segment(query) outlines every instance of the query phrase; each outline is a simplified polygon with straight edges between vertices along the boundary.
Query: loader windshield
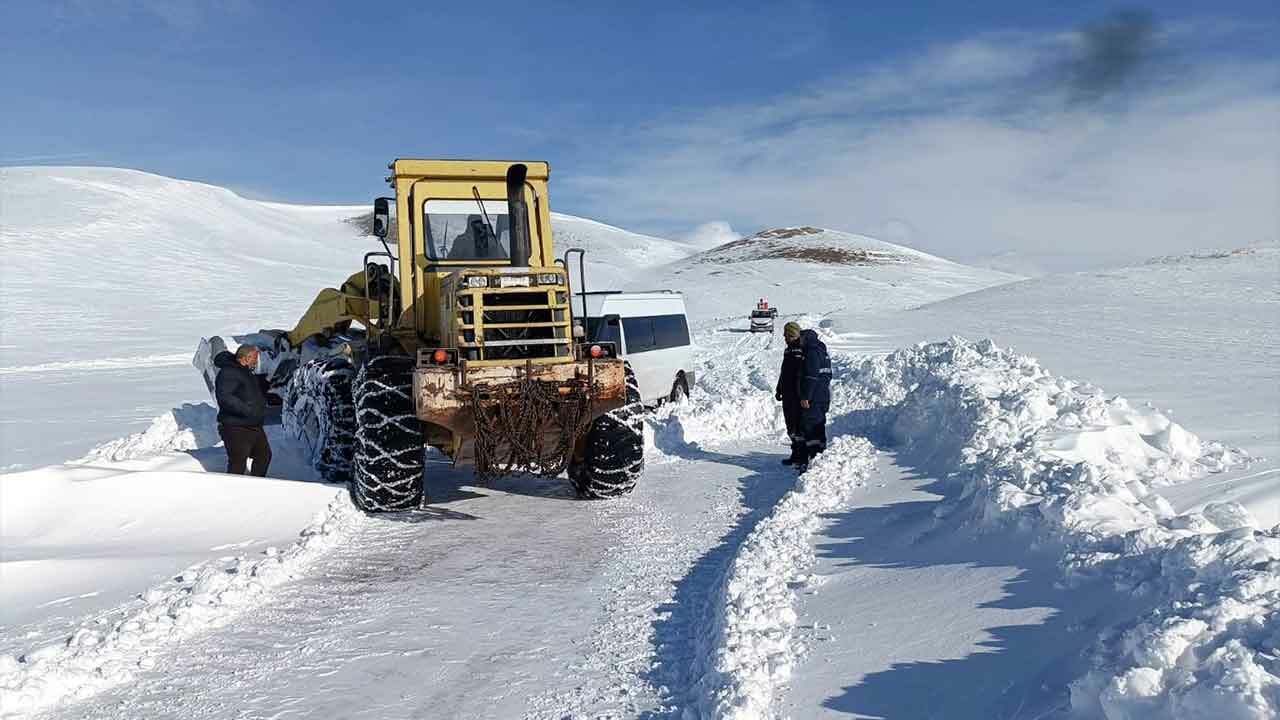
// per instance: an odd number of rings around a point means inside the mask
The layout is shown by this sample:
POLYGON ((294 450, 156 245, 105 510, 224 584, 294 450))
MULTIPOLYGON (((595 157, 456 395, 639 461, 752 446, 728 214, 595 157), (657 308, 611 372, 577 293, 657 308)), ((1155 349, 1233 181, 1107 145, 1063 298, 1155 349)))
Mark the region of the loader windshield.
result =
POLYGON ((506 200, 483 200, 483 213, 477 200, 443 200, 433 199, 425 201, 423 208, 426 253, 429 258, 437 260, 504 260, 510 257, 510 227, 506 200), (492 233, 485 221, 486 213, 492 226, 492 233))

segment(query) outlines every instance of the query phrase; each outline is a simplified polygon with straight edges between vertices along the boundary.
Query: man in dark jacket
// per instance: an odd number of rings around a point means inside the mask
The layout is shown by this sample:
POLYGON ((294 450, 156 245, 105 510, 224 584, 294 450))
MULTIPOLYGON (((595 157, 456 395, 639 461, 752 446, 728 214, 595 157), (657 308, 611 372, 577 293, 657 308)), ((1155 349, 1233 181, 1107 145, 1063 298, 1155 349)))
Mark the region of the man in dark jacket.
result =
POLYGON ((801 332, 799 340, 803 355, 803 374, 800 384, 800 405, 802 409, 802 432, 804 439, 806 454, 803 462, 799 464, 803 470, 814 457, 826 449, 826 418, 831 399, 830 384, 832 374, 828 350, 815 331, 810 329, 801 332))
POLYGON ((217 419, 219 432, 228 455, 227 473, 245 475, 247 459, 252 459, 251 475, 265 477, 271 458, 271 450, 263 425, 266 407, 266 400, 258 381, 252 372, 258 362, 258 349, 249 345, 241 345, 234 354, 224 351, 216 355, 213 362, 218 369, 215 385, 215 395, 219 408, 217 419))
POLYGON ((788 322, 784 327, 784 338, 787 344, 784 354, 779 378, 775 391, 775 399, 782 402, 787 433, 791 443, 791 455, 781 462, 785 465, 803 464, 808 459, 803 431, 803 412, 800 393, 804 367, 803 351, 800 344, 801 328, 796 322, 788 322))

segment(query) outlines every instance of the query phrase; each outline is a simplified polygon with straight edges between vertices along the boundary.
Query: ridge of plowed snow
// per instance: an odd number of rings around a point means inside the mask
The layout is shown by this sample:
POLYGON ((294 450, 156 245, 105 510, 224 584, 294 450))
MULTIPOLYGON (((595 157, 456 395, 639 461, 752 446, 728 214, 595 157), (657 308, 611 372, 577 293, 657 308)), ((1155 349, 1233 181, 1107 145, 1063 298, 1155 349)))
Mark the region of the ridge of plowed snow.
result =
POLYGON ((699 636, 700 649, 693 672, 697 678, 693 700, 705 717, 747 720, 771 716, 777 690, 789 679, 801 648, 793 640, 797 616, 794 607, 795 589, 809 581, 806 572, 816 559, 810 538, 821 522, 822 514, 843 509, 871 471, 874 449, 865 438, 838 436, 766 518, 757 524, 741 545, 715 596, 711 623, 699 636))
POLYGON ((989 342, 972 343, 955 339, 867 360, 836 389, 836 406, 859 412, 844 427, 887 436, 932 464, 949 469, 964 491, 934 512, 940 517, 953 515, 978 528, 1005 528, 1061 543, 1067 578, 1110 577, 1119 589, 1149 595, 1155 608, 1148 615, 1099 637, 1092 670, 1071 687, 1075 710, 1113 718, 1272 717, 1280 708, 1273 656, 1280 636, 1273 622, 1280 610, 1280 528, 1263 530, 1238 503, 1213 504, 1204 511, 1178 515, 1154 489, 1249 462, 1244 451, 1201 440, 1153 408, 1134 408, 1122 398, 1106 396, 1096 387, 1050 376, 1033 359, 999 349, 989 342))
MULTIPOLYGON (((1081 712, 1136 720, 1212 716, 1262 718, 1277 712, 1280 683, 1272 660, 1280 638, 1273 619, 1280 613, 1280 528, 1265 530, 1237 503, 1222 503, 1179 516, 1157 492, 1158 488, 1249 463, 1245 451, 1200 439, 1154 408, 1136 407, 1093 386, 1049 375, 1034 359, 1003 350, 988 342, 956 340, 921 345, 858 362, 838 351, 833 358, 832 433, 861 433, 895 445, 945 472, 963 489, 935 510, 935 516, 981 532, 1004 531, 1029 534, 1038 544, 1062 547, 1062 571, 1069 582, 1108 577, 1121 591, 1148 596, 1152 610, 1100 635, 1091 671, 1071 686, 1072 705, 1081 712)), ((838 509, 865 476, 865 450, 833 441, 830 462, 817 461, 798 486, 741 546, 713 603, 690 700, 708 717, 761 717, 777 711, 773 703, 802 647, 793 636, 793 592, 774 583, 802 579, 810 554, 794 550, 797 538, 809 538, 820 512, 838 509), (812 495, 801 503, 795 493, 812 495)), ((730 346, 740 360, 736 373, 722 374, 716 356, 707 356, 700 371, 714 390, 673 411, 667 432, 688 441, 713 443, 725 426, 737 428, 736 438, 783 433, 779 406, 754 400, 765 393, 755 375, 773 359, 767 342, 730 346), (708 416, 717 416, 714 429, 704 430, 708 416)))

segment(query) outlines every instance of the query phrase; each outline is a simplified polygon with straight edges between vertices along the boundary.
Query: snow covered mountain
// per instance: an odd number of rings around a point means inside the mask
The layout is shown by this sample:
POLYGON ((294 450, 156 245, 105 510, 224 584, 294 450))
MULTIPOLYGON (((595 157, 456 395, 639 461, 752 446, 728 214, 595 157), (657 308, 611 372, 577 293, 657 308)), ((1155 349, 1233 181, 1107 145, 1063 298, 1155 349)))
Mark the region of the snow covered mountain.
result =
POLYGON ((909 248, 860 235, 804 226, 767 230, 682 258, 645 272, 632 286, 671 288, 685 292, 698 319, 745 317, 762 296, 785 313, 798 310, 809 312, 858 313, 912 307, 983 288, 1020 279, 1017 275, 959 264, 909 248))

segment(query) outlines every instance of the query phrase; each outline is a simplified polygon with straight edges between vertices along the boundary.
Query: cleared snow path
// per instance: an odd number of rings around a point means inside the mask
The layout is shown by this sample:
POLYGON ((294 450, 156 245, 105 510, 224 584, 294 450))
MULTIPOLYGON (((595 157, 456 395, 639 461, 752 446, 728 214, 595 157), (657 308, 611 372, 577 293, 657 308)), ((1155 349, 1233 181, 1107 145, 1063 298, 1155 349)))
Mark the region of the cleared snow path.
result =
POLYGON ((815 541, 818 558, 812 587, 799 601, 801 637, 810 655, 800 663, 779 710, 795 718, 935 718, 990 719, 1041 718, 1068 710, 1067 684, 1081 673, 1082 654, 1111 620, 1133 614, 1133 605, 1103 582, 1070 589, 1061 587, 1056 554, 1029 552, 1026 541, 1000 533, 981 536, 935 519, 934 512, 944 497, 944 483, 886 451, 880 454, 867 488, 858 491, 852 510, 829 515, 815 541))
POLYGON ((561 481, 514 480, 483 489, 461 486, 463 474, 433 467, 433 504, 424 512, 378 518, 358 525, 304 577, 281 588, 249 616, 162 656, 134 682, 56 711, 58 718, 225 717, 233 707, 239 716, 559 718, 578 715, 631 717, 647 712, 663 715, 679 711, 699 613, 743 537, 793 483, 773 455, 666 445, 669 455, 660 452, 635 495, 609 503, 575 501, 561 481))

